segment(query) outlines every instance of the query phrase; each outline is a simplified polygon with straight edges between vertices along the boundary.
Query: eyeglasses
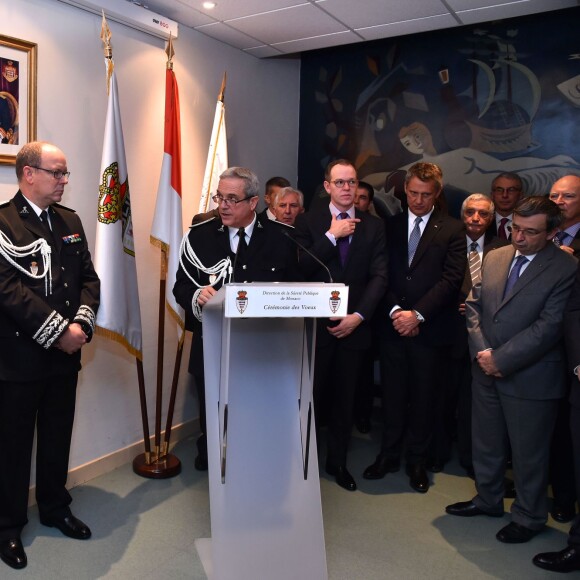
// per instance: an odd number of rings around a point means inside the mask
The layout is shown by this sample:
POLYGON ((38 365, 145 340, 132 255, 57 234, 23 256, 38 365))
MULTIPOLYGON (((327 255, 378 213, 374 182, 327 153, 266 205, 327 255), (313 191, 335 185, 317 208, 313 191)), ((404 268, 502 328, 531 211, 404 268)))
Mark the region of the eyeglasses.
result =
POLYGON ((44 171, 48 173, 52 174, 55 180, 60 180, 64 177, 69 178, 71 173, 68 171, 65 172, 60 170, 51 170, 40 167, 34 166, 29 166, 35 169, 44 171))
POLYGON ((249 196, 239 199, 232 195, 225 197, 218 193, 211 198, 217 205, 228 205, 226 206, 235 205, 239 203, 249 200, 256 196, 249 196))
POLYGON ((506 188, 500 187, 494 187, 492 190, 493 193, 502 194, 505 192, 509 193, 507 194, 511 194, 522 191, 520 187, 510 187, 506 188))
POLYGON ((550 193, 549 195, 549 199, 553 201, 556 201, 561 198, 565 201, 572 201, 576 200, 578 196, 577 195, 576 193, 550 193))
POLYGON ((512 235, 520 233, 525 237, 533 237, 538 235, 547 231, 548 230, 525 229, 518 226, 512 223, 511 227, 512 235))
POLYGON ((356 187, 359 183, 357 179, 351 179, 347 180, 341 179, 337 179, 335 180, 331 180, 330 183, 333 183, 337 188, 342 189, 347 184, 351 187, 356 187))

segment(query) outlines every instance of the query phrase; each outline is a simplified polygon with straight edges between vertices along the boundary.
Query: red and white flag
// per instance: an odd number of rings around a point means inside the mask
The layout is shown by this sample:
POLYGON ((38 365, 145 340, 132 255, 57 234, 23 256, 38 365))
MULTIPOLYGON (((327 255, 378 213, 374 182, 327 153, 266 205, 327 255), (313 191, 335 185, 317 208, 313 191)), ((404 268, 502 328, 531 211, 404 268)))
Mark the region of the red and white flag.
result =
POLYGON ((222 85, 217 102, 204 177, 200 202, 199 207, 199 213, 204 213, 216 207, 216 205, 211 198, 215 194, 219 179, 220 174, 228 168, 227 138, 225 120, 225 106, 224 102, 225 84, 226 79, 224 74, 222 85))
POLYGON ((117 85, 111 59, 105 60, 110 77, 110 82, 98 197, 98 216, 94 264, 101 281, 101 300, 96 322, 98 334, 122 343, 130 353, 142 361, 142 333, 131 209, 128 175, 119 105, 117 85))
POLYGON ((183 308, 177 304, 172 291, 174 286, 179 265, 179 251, 183 233, 182 210, 180 117, 178 87, 174 72, 168 68, 166 74, 165 118, 164 141, 164 153, 157 195, 156 205, 150 237, 151 242, 165 250, 167 255, 166 302, 170 312, 178 323, 178 337, 180 341, 183 336, 185 316, 183 308))

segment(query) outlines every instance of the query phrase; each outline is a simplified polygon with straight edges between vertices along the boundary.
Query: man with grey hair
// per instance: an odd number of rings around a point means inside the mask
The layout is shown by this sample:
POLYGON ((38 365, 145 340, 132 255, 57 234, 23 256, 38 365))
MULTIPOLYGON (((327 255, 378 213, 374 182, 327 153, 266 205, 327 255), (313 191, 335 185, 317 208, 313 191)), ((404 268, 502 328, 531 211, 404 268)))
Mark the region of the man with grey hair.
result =
POLYGON ((494 237, 489 228, 494 218, 494 204, 490 197, 481 193, 474 193, 464 200, 461 209, 461 216, 465 229, 467 263, 464 278, 459 295, 457 309, 450 321, 454 328, 454 341, 448 352, 449 358, 440 392, 439 410, 434 439, 431 449, 428 467, 433 472, 441 471, 445 462, 450 458, 453 435, 456 431, 459 464, 466 470, 468 475, 473 476, 471 444, 471 363, 467 343, 467 332, 465 322, 465 300, 473 285, 480 280, 481 264, 486 253, 493 247, 508 244, 507 240, 502 241, 494 237))
POLYGON ((491 226, 491 231, 493 236, 497 236, 501 239, 507 240, 511 240, 511 227, 513 212, 516 205, 523 195, 523 182, 520 176, 515 173, 507 172, 500 174, 494 178, 491 188, 491 197, 495 206, 495 220, 491 226))
POLYGON ((192 226, 184 242, 184 251, 173 291, 178 303, 185 309, 187 327, 193 331, 189 368, 189 372, 193 375, 199 399, 201 436, 197 441, 198 453, 195 462, 196 470, 207 470, 207 452, 203 354, 201 316, 205 305, 225 282, 266 282, 299 280, 297 250, 293 242, 284 235, 287 226, 256 213, 259 197, 259 182, 254 172, 246 168, 232 167, 221 173, 216 192, 212 199, 217 204, 219 215, 192 226))
POLYGON ((304 211, 304 200, 302 192, 291 187, 284 187, 277 192, 274 199, 273 210, 276 220, 289 225, 293 226, 297 216, 304 211))

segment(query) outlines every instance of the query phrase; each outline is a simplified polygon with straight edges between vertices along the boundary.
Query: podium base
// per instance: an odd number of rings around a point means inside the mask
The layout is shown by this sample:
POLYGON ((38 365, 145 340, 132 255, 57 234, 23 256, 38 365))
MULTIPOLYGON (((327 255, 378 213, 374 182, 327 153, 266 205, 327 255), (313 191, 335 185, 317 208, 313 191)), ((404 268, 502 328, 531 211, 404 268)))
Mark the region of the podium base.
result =
POLYGON ((144 453, 137 456, 133 461, 133 470, 136 474, 147 478, 162 479, 174 477, 181 472, 181 462, 177 457, 171 454, 168 454, 159 459, 148 464, 144 453))
POLYGON ((200 539, 196 539, 194 542, 196 548, 208 580, 214 580, 213 566, 212 563, 212 557, 211 538, 204 538, 200 539))

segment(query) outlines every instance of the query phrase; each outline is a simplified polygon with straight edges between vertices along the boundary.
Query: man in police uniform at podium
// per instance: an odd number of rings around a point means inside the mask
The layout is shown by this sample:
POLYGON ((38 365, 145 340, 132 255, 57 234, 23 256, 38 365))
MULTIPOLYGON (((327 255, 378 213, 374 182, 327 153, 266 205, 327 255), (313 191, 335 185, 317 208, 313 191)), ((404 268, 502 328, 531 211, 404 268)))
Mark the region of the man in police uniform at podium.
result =
POLYGON ((37 434, 36 478, 36 496, 41 524, 58 529, 67 536, 78 539, 89 539, 91 532, 87 525, 73 516, 69 506, 72 499, 65 487, 67 476, 81 349, 92 337, 99 300, 100 283, 93 267, 81 221, 74 211, 59 205, 69 176, 65 155, 55 146, 45 142, 32 142, 23 146, 16 158, 16 173, 20 190, 12 200, 0 206, 0 440, 2 444, 2 467, 0 471, 0 558, 12 568, 24 568, 28 562, 19 536, 26 523, 32 450, 35 427, 37 434))
POLYGON ((193 331, 189 370, 193 376, 199 399, 201 435, 197 442, 198 454, 195 460, 196 470, 207 470, 207 452, 205 396, 201 315, 204 306, 225 282, 267 282, 300 280, 296 245, 290 238, 293 227, 271 220, 264 214, 257 215, 255 211, 259 200, 259 184, 257 176, 248 168, 232 167, 222 173, 213 200, 218 205, 219 217, 214 217, 192 226, 186 240, 173 291, 177 301, 186 311, 186 327, 193 331))

